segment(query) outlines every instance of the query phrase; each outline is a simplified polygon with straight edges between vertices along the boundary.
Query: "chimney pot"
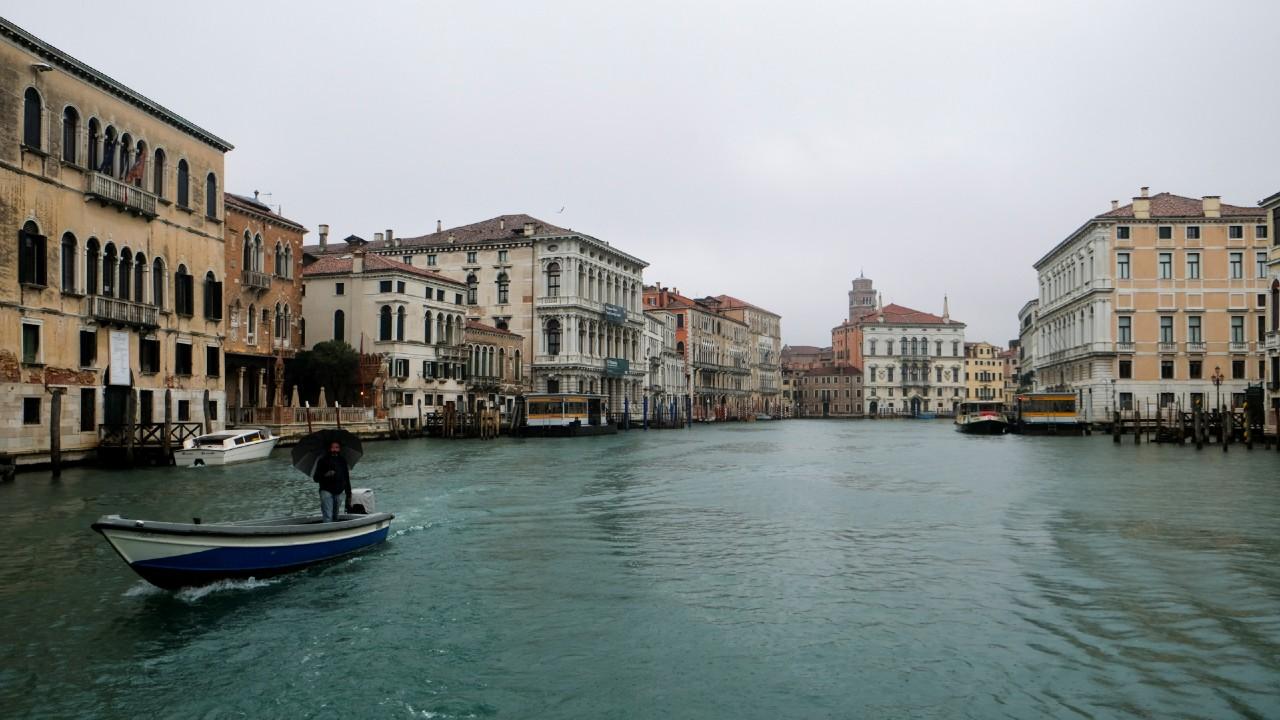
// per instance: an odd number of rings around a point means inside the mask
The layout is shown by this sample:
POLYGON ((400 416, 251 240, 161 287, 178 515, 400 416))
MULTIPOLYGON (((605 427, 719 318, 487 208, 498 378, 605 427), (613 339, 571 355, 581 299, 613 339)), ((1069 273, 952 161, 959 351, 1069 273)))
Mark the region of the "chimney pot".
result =
POLYGON ((327 245, 327 238, 329 231, 329 224, 318 224, 319 240, 319 245, 322 252, 326 251, 327 245))
POLYGON ((501 230, 505 230, 505 218, 499 218, 499 229, 501 230))
POLYGON ((534 223, 530 222, 526 222, 523 227, 523 231, 525 236, 532 236, 534 233, 534 223))
POLYGON ((1140 197, 1149 197, 1149 186, 1144 186, 1140 188, 1140 197))
POLYGON ((436 232, 438 233, 442 231, 442 222, 438 218, 437 223, 437 227, 436 232))
POLYGON ((374 235, 374 241, 379 243, 383 241, 384 237, 383 232, 376 232, 374 235))
POLYGON ((1202 209, 1203 213, 1206 218, 1216 218, 1221 217, 1221 203, 1220 196, 1204 196, 1202 199, 1202 209))
POLYGON ((1114 199, 1112 200, 1111 201, 1111 206, 1112 210, 1114 210, 1118 209, 1119 205, 1119 201, 1115 199, 1114 199))
POLYGON ((388 242, 391 242, 394 238, 394 234, 392 228, 387 228, 385 231, 385 237, 388 242))

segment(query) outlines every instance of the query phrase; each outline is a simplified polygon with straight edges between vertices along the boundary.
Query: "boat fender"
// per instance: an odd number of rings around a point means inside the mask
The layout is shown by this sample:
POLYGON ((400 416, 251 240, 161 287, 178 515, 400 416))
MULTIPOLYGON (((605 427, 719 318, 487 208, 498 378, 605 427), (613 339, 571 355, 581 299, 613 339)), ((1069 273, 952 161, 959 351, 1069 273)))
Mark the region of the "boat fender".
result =
POLYGON ((135 523, 135 527, 139 527, 140 528, 144 526, 144 522, 141 520, 136 520, 135 523))

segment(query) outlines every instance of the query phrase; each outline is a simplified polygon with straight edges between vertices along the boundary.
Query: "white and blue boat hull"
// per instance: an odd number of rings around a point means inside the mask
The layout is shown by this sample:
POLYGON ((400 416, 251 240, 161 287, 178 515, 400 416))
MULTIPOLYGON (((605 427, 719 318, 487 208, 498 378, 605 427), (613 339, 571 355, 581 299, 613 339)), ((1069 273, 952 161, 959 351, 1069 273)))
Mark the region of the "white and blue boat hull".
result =
POLYGON ((127 519, 116 515, 105 516, 91 526, 105 537, 130 567, 148 582, 167 589, 208 584, 226 579, 261 578, 294 571, 321 562, 346 555, 385 541, 393 515, 385 512, 368 515, 342 515, 337 522, 323 523, 318 515, 218 524, 173 523, 127 519))

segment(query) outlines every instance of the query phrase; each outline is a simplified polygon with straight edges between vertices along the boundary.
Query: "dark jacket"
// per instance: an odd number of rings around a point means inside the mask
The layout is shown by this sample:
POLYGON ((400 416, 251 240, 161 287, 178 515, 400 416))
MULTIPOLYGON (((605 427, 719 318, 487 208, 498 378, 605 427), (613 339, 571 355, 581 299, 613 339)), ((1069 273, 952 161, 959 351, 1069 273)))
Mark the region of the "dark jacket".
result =
POLYGON ((319 484, 320 489, 335 494, 345 491, 350 498, 350 477, 349 468, 345 460, 341 455, 335 456, 326 455, 317 462, 313 476, 313 480, 319 484))

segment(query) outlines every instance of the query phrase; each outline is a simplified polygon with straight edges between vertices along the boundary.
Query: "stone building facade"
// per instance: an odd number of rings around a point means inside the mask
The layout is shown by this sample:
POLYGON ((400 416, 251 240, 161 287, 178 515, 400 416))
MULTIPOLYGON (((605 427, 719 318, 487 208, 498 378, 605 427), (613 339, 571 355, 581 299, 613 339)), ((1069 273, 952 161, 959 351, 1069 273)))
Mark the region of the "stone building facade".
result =
POLYGON ((1118 406, 1120 410, 1241 404, 1247 385, 1263 379, 1260 348, 1263 342, 1269 232, 1262 209, 1227 205, 1214 195, 1196 199, 1165 193, 1150 195, 1145 187, 1131 203, 1094 216, 1035 263, 1040 288, 1036 327, 1035 373, 1037 389, 1075 392, 1085 418, 1096 421, 1118 406))
MULTIPOLYGON (((640 398, 644 372, 639 359, 643 322, 641 302, 643 261, 589 235, 556 226, 524 214, 502 216, 446 230, 438 222, 436 233, 398 239, 390 229, 365 245, 367 252, 395 259, 421 269, 434 271, 463 283, 467 317, 522 336, 524 344, 522 355, 531 390, 538 392, 579 392, 603 395, 611 413, 619 413, 628 402, 633 408, 640 398)), ((343 251, 339 248, 307 248, 313 254, 343 251)))
POLYGON ((750 411, 754 413, 775 414, 781 397, 781 316, 730 295, 718 295, 704 303, 723 316, 745 323, 749 330, 748 346, 751 375, 749 382, 750 392, 750 411))
POLYGON ((98 447, 100 433, 117 431, 130 423, 163 422, 167 396, 172 420, 220 428, 224 422, 223 357, 224 211, 222 197, 224 155, 232 145, 0 17, 0 229, 8 240, 0 244, 0 412, 6 430, 0 434, 0 451, 26 464, 48 459, 52 421, 59 427, 64 455, 72 460, 98 447), (53 394, 59 394, 60 417, 51 419, 53 394))
POLYGON ((366 405, 387 407, 388 417, 410 420, 451 407, 461 412, 466 406, 466 385, 469 357, 465 343, 465 309, 460 300, 466 286, 440 274, 377 255, 370 255, 357 246, 352 252, 326 254, 309 263, 303 270, 306 300, 303 306, 307 348, 332 340, 342 341, 364 353, 383 356, 384 382, 380 396, 366 399, 366 405))
POLYGON ((470 411, 485 408, 498 408, 504 420, 513 412, 516 399, 523 396, 526 392, 523 362, 524 339, 517 334, 474 320, 466 320, 464 328, 464 343, 467 349, 468 369, 466 374, 467 386, 467 404, 470 411))
POLYGON ((865 317, 862 322, 867 415, 884 415, 952 413, 964 394, 964 336, 965 324, 951 319, 944 299, 943 314, 939 316, 894 304, 879 308, 874 315, 865 317))
POLYGON ((1262 349, 1268 408, 1266 423, 1268 434, 1275 435, 1280 434, 1280 193, 1276 193, 1258 203, 1265 214, 1266 234, 1270 242, 1267 270, 1266 287, 1265 334, 1262 340, 1262 349))
POLYGON ((964 371, 965 375, 965 399, 1005 402, 1005 362, 1001 357, 1003 350, 987 342, 965 343, 964 349, 965 353, 964 371))
POLYGON ((717 312, 718 303, 692 299, 680 294, 678 290, 656 285, 645 289, 644 304, 646 308, 666 309, 676 316, 677 324, 677 351, 683 353, 690 376, 690 391, 693 396, 693 419, 701 421, 736 420, 751 414, 751 354, 750 329, 745 323, 717 312))
POLYGON ((863 378, 859 368, 846 364, 812 368, 796 376, 793 390, 796 400, 795 416, 815 418, 860 417, 864 415, 863 378))
POLYGON ((644 336, 644 361, 646 370, 645 393, 652 404, 662 404, 665 408, 673 399, 681 402, 681 412, 683 412, 683 400, 688 394, 688 378, 682 354, 677 351, 676 328, 676 315, 668 311, 653 309, 645 311, 646 330, 644 336))
POLYGON ((245 408, 285 406, 290 402, 289 391, 283 385, 283 364, 302 347, 305 328, 302 315, 303 263, 303 237, 306 231, 300 224, 276 213, 255 198, 226 193, 225 260, 226 293, 225 386, 231 424, 254 421, 242 415, 245 408))

